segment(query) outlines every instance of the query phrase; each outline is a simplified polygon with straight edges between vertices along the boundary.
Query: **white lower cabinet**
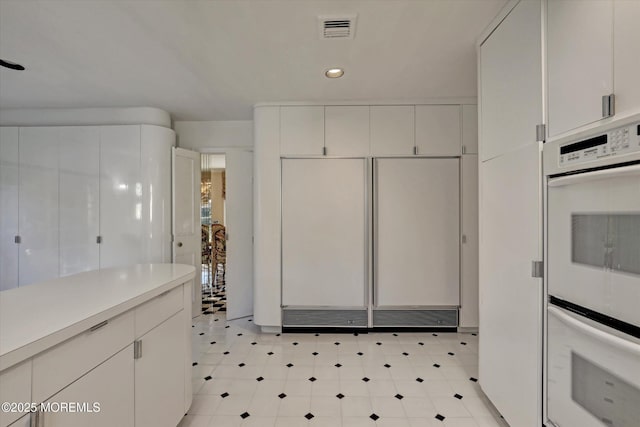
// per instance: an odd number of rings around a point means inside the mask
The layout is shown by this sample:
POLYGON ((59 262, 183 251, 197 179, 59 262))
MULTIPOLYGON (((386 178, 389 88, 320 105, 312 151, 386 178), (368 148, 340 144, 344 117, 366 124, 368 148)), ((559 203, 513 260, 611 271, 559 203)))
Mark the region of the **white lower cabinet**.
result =
POLYGON ((185 384, 184 358, 186 349, 184 345, 175 345, 182 342, 181 337, 185 333, 184 322, 184 310, 176 314, 138 339, 141 343, 139 353, 135 362, 135 427, 175 427, 184 414, 185 384))
MULTIPOLYGON (((97 427, 134 427, 134 368, 133 345, 130 345, 76 381, 47 400, 43 405, 47 409, 37 415, 44 418, 40 422, 39 426, 46 427, 84 427, 88 426, 97 427), (64 404, 83 405, 81 412, 78 405, 74 411, 58 410, 64 404)), ((153 424, 137 424, 141 426, 153 424)))

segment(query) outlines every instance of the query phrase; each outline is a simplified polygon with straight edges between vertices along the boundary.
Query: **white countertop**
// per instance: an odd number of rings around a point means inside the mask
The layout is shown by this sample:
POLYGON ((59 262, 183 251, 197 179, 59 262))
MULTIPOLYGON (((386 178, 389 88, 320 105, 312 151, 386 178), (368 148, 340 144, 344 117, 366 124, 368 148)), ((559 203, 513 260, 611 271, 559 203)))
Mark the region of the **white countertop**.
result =
POLYGON ((120 314, 162 293, 195 278, 195 267, 181 264, 142 264, 122 268, 112 268, 87 272, 0 292, 0 371, 12 366, 80 333, 97 324, 120 314))

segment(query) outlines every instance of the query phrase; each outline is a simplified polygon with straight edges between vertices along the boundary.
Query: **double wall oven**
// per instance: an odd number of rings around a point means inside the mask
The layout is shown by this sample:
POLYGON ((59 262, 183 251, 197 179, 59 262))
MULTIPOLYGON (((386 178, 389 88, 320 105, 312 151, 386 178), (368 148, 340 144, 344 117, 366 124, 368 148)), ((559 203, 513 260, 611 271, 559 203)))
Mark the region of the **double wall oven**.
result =
POLYGON ((546 228, 547 291, 546 376, 546 405, 547 425, 561 427, 640 427, 640 116, 583 134, 577 137, 544 144, 544 168, 547 181, 546 228))

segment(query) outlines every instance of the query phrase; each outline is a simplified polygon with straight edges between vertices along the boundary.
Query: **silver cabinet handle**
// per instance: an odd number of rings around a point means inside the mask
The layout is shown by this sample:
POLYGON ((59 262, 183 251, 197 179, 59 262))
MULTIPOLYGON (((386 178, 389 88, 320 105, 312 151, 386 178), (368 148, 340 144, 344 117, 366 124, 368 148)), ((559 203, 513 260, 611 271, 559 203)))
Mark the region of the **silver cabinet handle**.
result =
POLYGON ((93 326, 88 330, 91 332, 93 332, 107 325, 109 321, 107 320, 104 321, 99 323, 93 326))

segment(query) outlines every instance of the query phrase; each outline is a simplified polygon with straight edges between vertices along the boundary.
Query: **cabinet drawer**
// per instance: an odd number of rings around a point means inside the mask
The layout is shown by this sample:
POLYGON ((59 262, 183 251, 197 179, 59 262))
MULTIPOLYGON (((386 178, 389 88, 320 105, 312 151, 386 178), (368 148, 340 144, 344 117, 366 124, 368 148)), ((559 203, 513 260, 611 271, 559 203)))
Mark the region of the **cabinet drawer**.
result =
MULTIPOLYGON (((0 372, 0 402, 19 403, 19 402, 26 403, 31 401, 31 381, 32 365, 31 360, 17 365, 0 372)), ((8 412, 0 411, 0 426, 5 427, 18 419, 25 414, 16 412, 8 412)))
POLYGON ((134 311, 130 311, 110 320, 102 326, 97 325, 57 346, 33 358, 33 389, 32 402, 42 402, 131 343, 134 339, 134 311))
POLYGON ((182 285, 160 295, 135 309, 135 337, 138 338, 176 313, 183 308, 183 287, 182 285))

